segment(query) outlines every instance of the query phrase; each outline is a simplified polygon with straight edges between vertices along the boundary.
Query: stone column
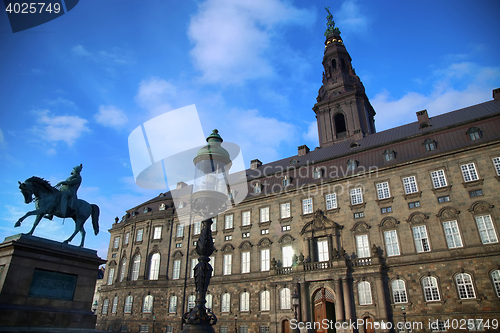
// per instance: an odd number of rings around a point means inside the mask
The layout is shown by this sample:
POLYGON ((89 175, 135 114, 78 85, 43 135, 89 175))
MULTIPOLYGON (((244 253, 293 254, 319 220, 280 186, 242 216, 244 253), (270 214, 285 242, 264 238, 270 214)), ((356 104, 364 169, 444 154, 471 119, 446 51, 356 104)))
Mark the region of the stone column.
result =
POLYGON ((310 257, 311 262, 315 262, 317 261, 315 253, 314 243, 314 239, 312 238, 308 238, 309 258, 310 257))
POLYGON ((336 320, 339 321, 344 321, 345 317, 344 310, 344 300, 342 286, 342 278, 341 280, 340 278, 335 280, 335 291, 336 295, 335 306, 335 310, 336 320))
POLYGON ((305 282, 300 282, 300 302, 301 312, 300 321, 311 322, 308 309, 309 300, 308 293, 308 283, 304 281, 305 282))
POLYGON ((381 276, 377 278, 375 285, 376 285, 378 300, 377 307, 378 305, 379 314, 379 318, 385 322, 387 322, 388 318, 388 316, 386 304, 386 300, 383 280, 383 276, 381 276))
POLYGON ((336 246, 333 244, 333 240, 332 235, 328 235, 328 252, 330 260, 334 259, 333 258, 333 252, 332 254, 333 248, 336 246))
POLYGON ((349 283, 350 281, 349 277, 345 276, 347 277, 343 277, 342 281, 343 287, 343 291, 345 310, 345 320, 348 321, 353 319, 352 312, 351 296, 349 283))

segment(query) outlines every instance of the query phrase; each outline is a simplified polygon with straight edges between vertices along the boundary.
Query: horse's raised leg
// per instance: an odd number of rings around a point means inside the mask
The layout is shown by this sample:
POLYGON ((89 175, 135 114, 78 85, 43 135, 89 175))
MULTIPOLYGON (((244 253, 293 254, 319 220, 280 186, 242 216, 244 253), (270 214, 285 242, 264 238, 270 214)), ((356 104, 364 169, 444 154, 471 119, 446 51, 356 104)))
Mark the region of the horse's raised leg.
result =
POLYGON ((38 214, 31 229, 27 234, 30 235, 32 235, 35 229, 39 223, 42 218, 44 214, 40 214, 39 216, 38 214))
MULTIPOLYGON (((37 210, 31 211, 27 213, 23 216, 15 223, 14 227, 18 227, 21 226, 22 221, 29 216, 34 215, 42 215, 43 217, 44 212, 42 210, 38 209, 37 210)), ((39 222, 38 220, 37 224, 39 222)))

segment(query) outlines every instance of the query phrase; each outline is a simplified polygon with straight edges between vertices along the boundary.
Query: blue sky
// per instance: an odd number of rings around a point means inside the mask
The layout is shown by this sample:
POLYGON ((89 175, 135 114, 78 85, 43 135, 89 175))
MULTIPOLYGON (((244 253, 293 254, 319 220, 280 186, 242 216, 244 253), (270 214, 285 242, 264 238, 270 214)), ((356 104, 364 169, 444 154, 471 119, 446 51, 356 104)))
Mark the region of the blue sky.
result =
MULTIPOLYGON (((106 257, 110 228, 115 216, 122 217, 126 210, 158 195, 160 191, 142 189, 135 185, 128 152, 128 136, 133 129, 157 115, 192 104, 196 104, 205 136, 217 127, 224 140, 240 144, 247 167, 250 160, 257 158, 265 163, 297 154, 298 145, 306 144, 313 150, 318 144, 315 116, 312 110, 321 82, 326 17, 325 6, 329 6, 356 70, 376 111, 376 128, 380 131, 416 120, 415 112, 424 109, 433 116, 492 99, 492 89, 500 87, 500 23, 496 15, 500 10, 500 2, 483 0, 473 3, 469 1, 306 1, 252 0, 159 1, 108 0, 104 1, 81 1, 73 10, 57 19, 37 27, 13 34, 5 12, 0 14, 0 209, 0 239, 16 233, 29 231, 35 217, 28 218, 20 228, 13 228, 14 223, 28 210, 34 209, 34 204, 25 205, 17 183, 35 175, 46 178, 54 184, 68 177, 73 166, 83 163, 83 181, 78 197, 101 206, 101 234, 93 236, 90 223, 86 224, 87 236, 86 247, 97 249, 101 257, 106 257)), ((74 225, 71 220, 43 221, 34 233, 39 236, 62 241, 71 234, 74 225)), ((166 131, 176 125, 165 124, 166 131)), ((79 235, 72 243, 79 244, 79 235)))

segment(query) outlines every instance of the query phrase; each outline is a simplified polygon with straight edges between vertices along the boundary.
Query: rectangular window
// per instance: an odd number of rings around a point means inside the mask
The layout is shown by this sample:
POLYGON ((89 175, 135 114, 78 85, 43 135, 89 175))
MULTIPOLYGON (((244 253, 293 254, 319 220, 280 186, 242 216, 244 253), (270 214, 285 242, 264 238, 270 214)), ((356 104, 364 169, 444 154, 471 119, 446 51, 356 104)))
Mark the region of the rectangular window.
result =
POLYGON ((127 296, 125 300, 124 313, 131 313, 132 306, 133 300, 133 296, 129 296, 131 295, 127 296))
POLYGON ((282 231, 290 231, 291 230, 291 226, 289 225, 284 225, 286 226, 282 226, 282 231))
POLYGON ((261 235, 264 235, 269 234, 269 229, 262 229, 261 231, 261 235))
POLYGON ((143 239, 143 229, 138 229, 140 230, 137 230, 136 240, 137 242, 141 242, 143 239))
POLYGON ((381 200, 385 199, 390 198, 390 193, 389 186, 388 182, 381 182, 383 183, 378 183, 376 184, 378 199, 381 200))
POLYGON ((212 276, 216 275, 215 274, 215 258, 216 257, 212 256, 208 258, 210 258, 209 264, 211 265, 212 269, 212 276))
POLYGON ((326 200, 326 209, 328 210, 332 209, 336 209, 337 208, 337 204, 336 193, 331 193, 333 194, 327 194, 325 198, 326 200))
POLYGON ((114 238, 113 249, 117 249, 119 247, 120 237, 116 237, 114 238))
POLYGON ((358 212, 360 213, 355 213, 353 214, 354 218, 354 219, 363 218, 365 216, 364 213, 365 212, 358 212))
POLYGON ((195 221, 194 223, 193 234, 196 235, 200 234, 201 232, 201 221, 195 221))
POLYGON ((453 221, 443 222, 443 225, 448 248, 454 248, 463 247, 460 234, 458 227, 457 220, 453 221))
POLYGON ((441 203, 448 202, 450 201, 450 197, 448 196, 444 196, 442 197, 438 197, 438 202, 441 203))
POLYGON ((260 326, 259 329, 259 333, 269 333, 270 331, 269 326, 260 326))
POLYGON ((173 333, 173 325, 167 325, 166 328, 166 333, 173 333))
POLYGON ((232 235, 229 235, 225 236, 225 241, 229 241, 232 240, 232 235))
POLYGON ((226 326, 221 326, 220 329, 220 331, 218 332, 223 333, 228 333, 228 327, 226 326))
POLYGON ((445 178, 444 170, 439 170, 431 172, 431 177, 434 188, 438 188, 445 187, 447 186, 446 176, 445 178))
POLYGON ((113 267, 111 268, 110 268, 108 276, 107 285, 111 285, 113 282, 114 275, 115 271, 115 268, 113 267))
POLYGON ((392 212, 392 207, 383 207, 385 208, 381 208, 381 213, 384 214, 392 212))
POLYGON ((246 233, 242 233, 242 238, 249 238, 250 236, 250 232, 244 232, 246 233))
POLYGON ((183 224, 179 224, 177 227, 176 237, 183 237, 184 224, 183 226, 183 224))
POLYGON ((418 201, 414 201, 416 202, 412 202, 408 203, 408 205, 410 209, 415 208, 421 207, 420 206, 420 202, 418 201))
POLYGON ((497 243, 498 239, 493 225, 492 220, 490 215, 485 215, 483 216, 479 216, 475 217, 475 218, 482 243, 485 244, 497 243))
POLYGON ((269 207, 265 207, 260 209, 260 222, 268 222, 269 220, 269 207))
POLYGON ((405 191, 405 194, 409 194, 414 193, 418 191, 418 189, 415 176, 409 176, 411 177, 407 177, 403 178, 403 182, 405 191))
POLYGON ((262 250, 261 251, 261 271, 269 271, 270 269, 270 250, 268 249, 264 249, 262 250))
POLYGON ((170 299, 169 309, 169 313, 176 313, 177 305, 177 296, 171 296, 170 299))
POLYGON ((364 234, 366 235, 360 235, 356 236, 356 238, 357 254, 359 258, 365 258, 370 257, 370 251, 368 239, 368 235, 364 234))
POLYGON ((182 247, 182 243, 176 243, 176 247, 175 245, 176 248, 181 248, 182 247))
POLYGON ((463 177, 465 182, 469 182, 474 181, 479 179, 474 163, 469 163, 467 164, 461 165, 461 169, 463 177))
POLYGON ((242 253, 241 266, 241 273, 249 273, 250 271, 250 252, 244 252, 242 253))
POLYGON ((181 260, 176 260, 174 261, 173 274, 172 279, 179 279, 180 277, 180 272, 181 260))
POLYGON ((282 203, 280 206, 281 218, 289 218, 290 216, 290 203, 282 203))
POLYGON ((140 325, 139 328, 139 332, 149 332, 149 326, 147 325, 140 325))
POLYGON ((233 227, 233 214, 229 214, 231 215, 226 215, 225 218, 225 229, 232 229, 233 227))
POLYGON ((109 299, 105 299, 103 303, 102 312, 102 314, 107 314, 108 312, 109 303, 109 299))
POLYGON ((225 254, 223 258, 223 275, 231 275, 232 267, 232 255, 230 254, 225 254))
POLYGON ((242 213, 242 226, 246 226, 250 225, 251 212, 250 211, 246 211, 242 213))
POLYGON ((354 205, 360 204, 363 203, 362 190, 361 188, 355 188, 350 191, 351 204, 354 205))
POLYGON ((483 195, 482 190, 472 190, 474 191, 469 191, 469 196, 472 197, 481 196, 483 195))
POLYGON ((156 226, 158 227, 154 227, 154 230, 153 239, 161 239, 162 229, 162 227, 160 226, 156 226))
POLYGON ((256 194, 261 193, 261 185, 257 183, 255 184, 254 185, 254 193, 256 194))
POLYGON ((495 157, 494 159, 493 157, 493 162, 495 169, 497 175, 500 176, 500 157, 495 157))
POLYGON ((125 235, 124 244, 127 245, 128 245, 129 241, 129 240, 130 235, 128 231, 125 235))
MULTIPOLYGON (((248 326, 244 325, 243 325, 239 327, 238 333, 248 333, 248 326)), ((248 310, 249 309, 245 310, 248 311, 248 310)), ((242 309, 241 311, 243 311, 242 309)))
POLYGON ((303 212, 304 215, 313 213, 313 203, 312 198, 307 198, 309 199, 304 199, 302 200, 303 212))
POLYGON ((211 226, 211 231, 214 232, 218 229, 216 229, 217 227, 217 217, 213 217, 212 220, 213 222, 211 226))
POLYGON ((318 253, 318 261, 320 262, 329 261, 328 241, 325 239, 323 240, 319 240, 317 241, 318 253))
POLYGON ((419 253, 422 252, 426 252, 430 251, 430 247, 426 230, 426 226, 415 226, 417 227, 413 227, 414 240, 417 252, 419 253))
POLYGON ((195 273, 194 269, 198 263, 198 259, 197 258, 195 259, 191 259, 191 265, 190 278, 194 278, 194 271, 195 273))
POLYGON ((286 246, 282 247, 282 260, 283 258, 282 265, 284 267, 291 267, 292 265, 292 259, 294 254, 293 249, 291 245, 286 246))
POLYGON ((387 256, 396 256, 400 255, 400 251, 399 248, 397 235, 396 230, 391 230, 389 231, 385 231, 384 234, 387 252, 387 256))

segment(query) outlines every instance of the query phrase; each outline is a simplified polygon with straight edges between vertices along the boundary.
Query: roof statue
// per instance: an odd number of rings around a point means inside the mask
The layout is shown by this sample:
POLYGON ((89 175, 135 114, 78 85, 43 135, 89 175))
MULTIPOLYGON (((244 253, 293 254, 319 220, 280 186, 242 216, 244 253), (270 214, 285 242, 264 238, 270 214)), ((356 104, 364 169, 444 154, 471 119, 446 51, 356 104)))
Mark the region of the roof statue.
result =
POLYGON ((327 28, 324 34, 326 36, 330 35, 331 34, 335 34, 340 35, 341 33, 338 27, 335 27, 335 22, 333 21, 333 17, 330 11, 329 12, 329 7, 325 7, 325 9, 328 13, 327 17, 327 28))

